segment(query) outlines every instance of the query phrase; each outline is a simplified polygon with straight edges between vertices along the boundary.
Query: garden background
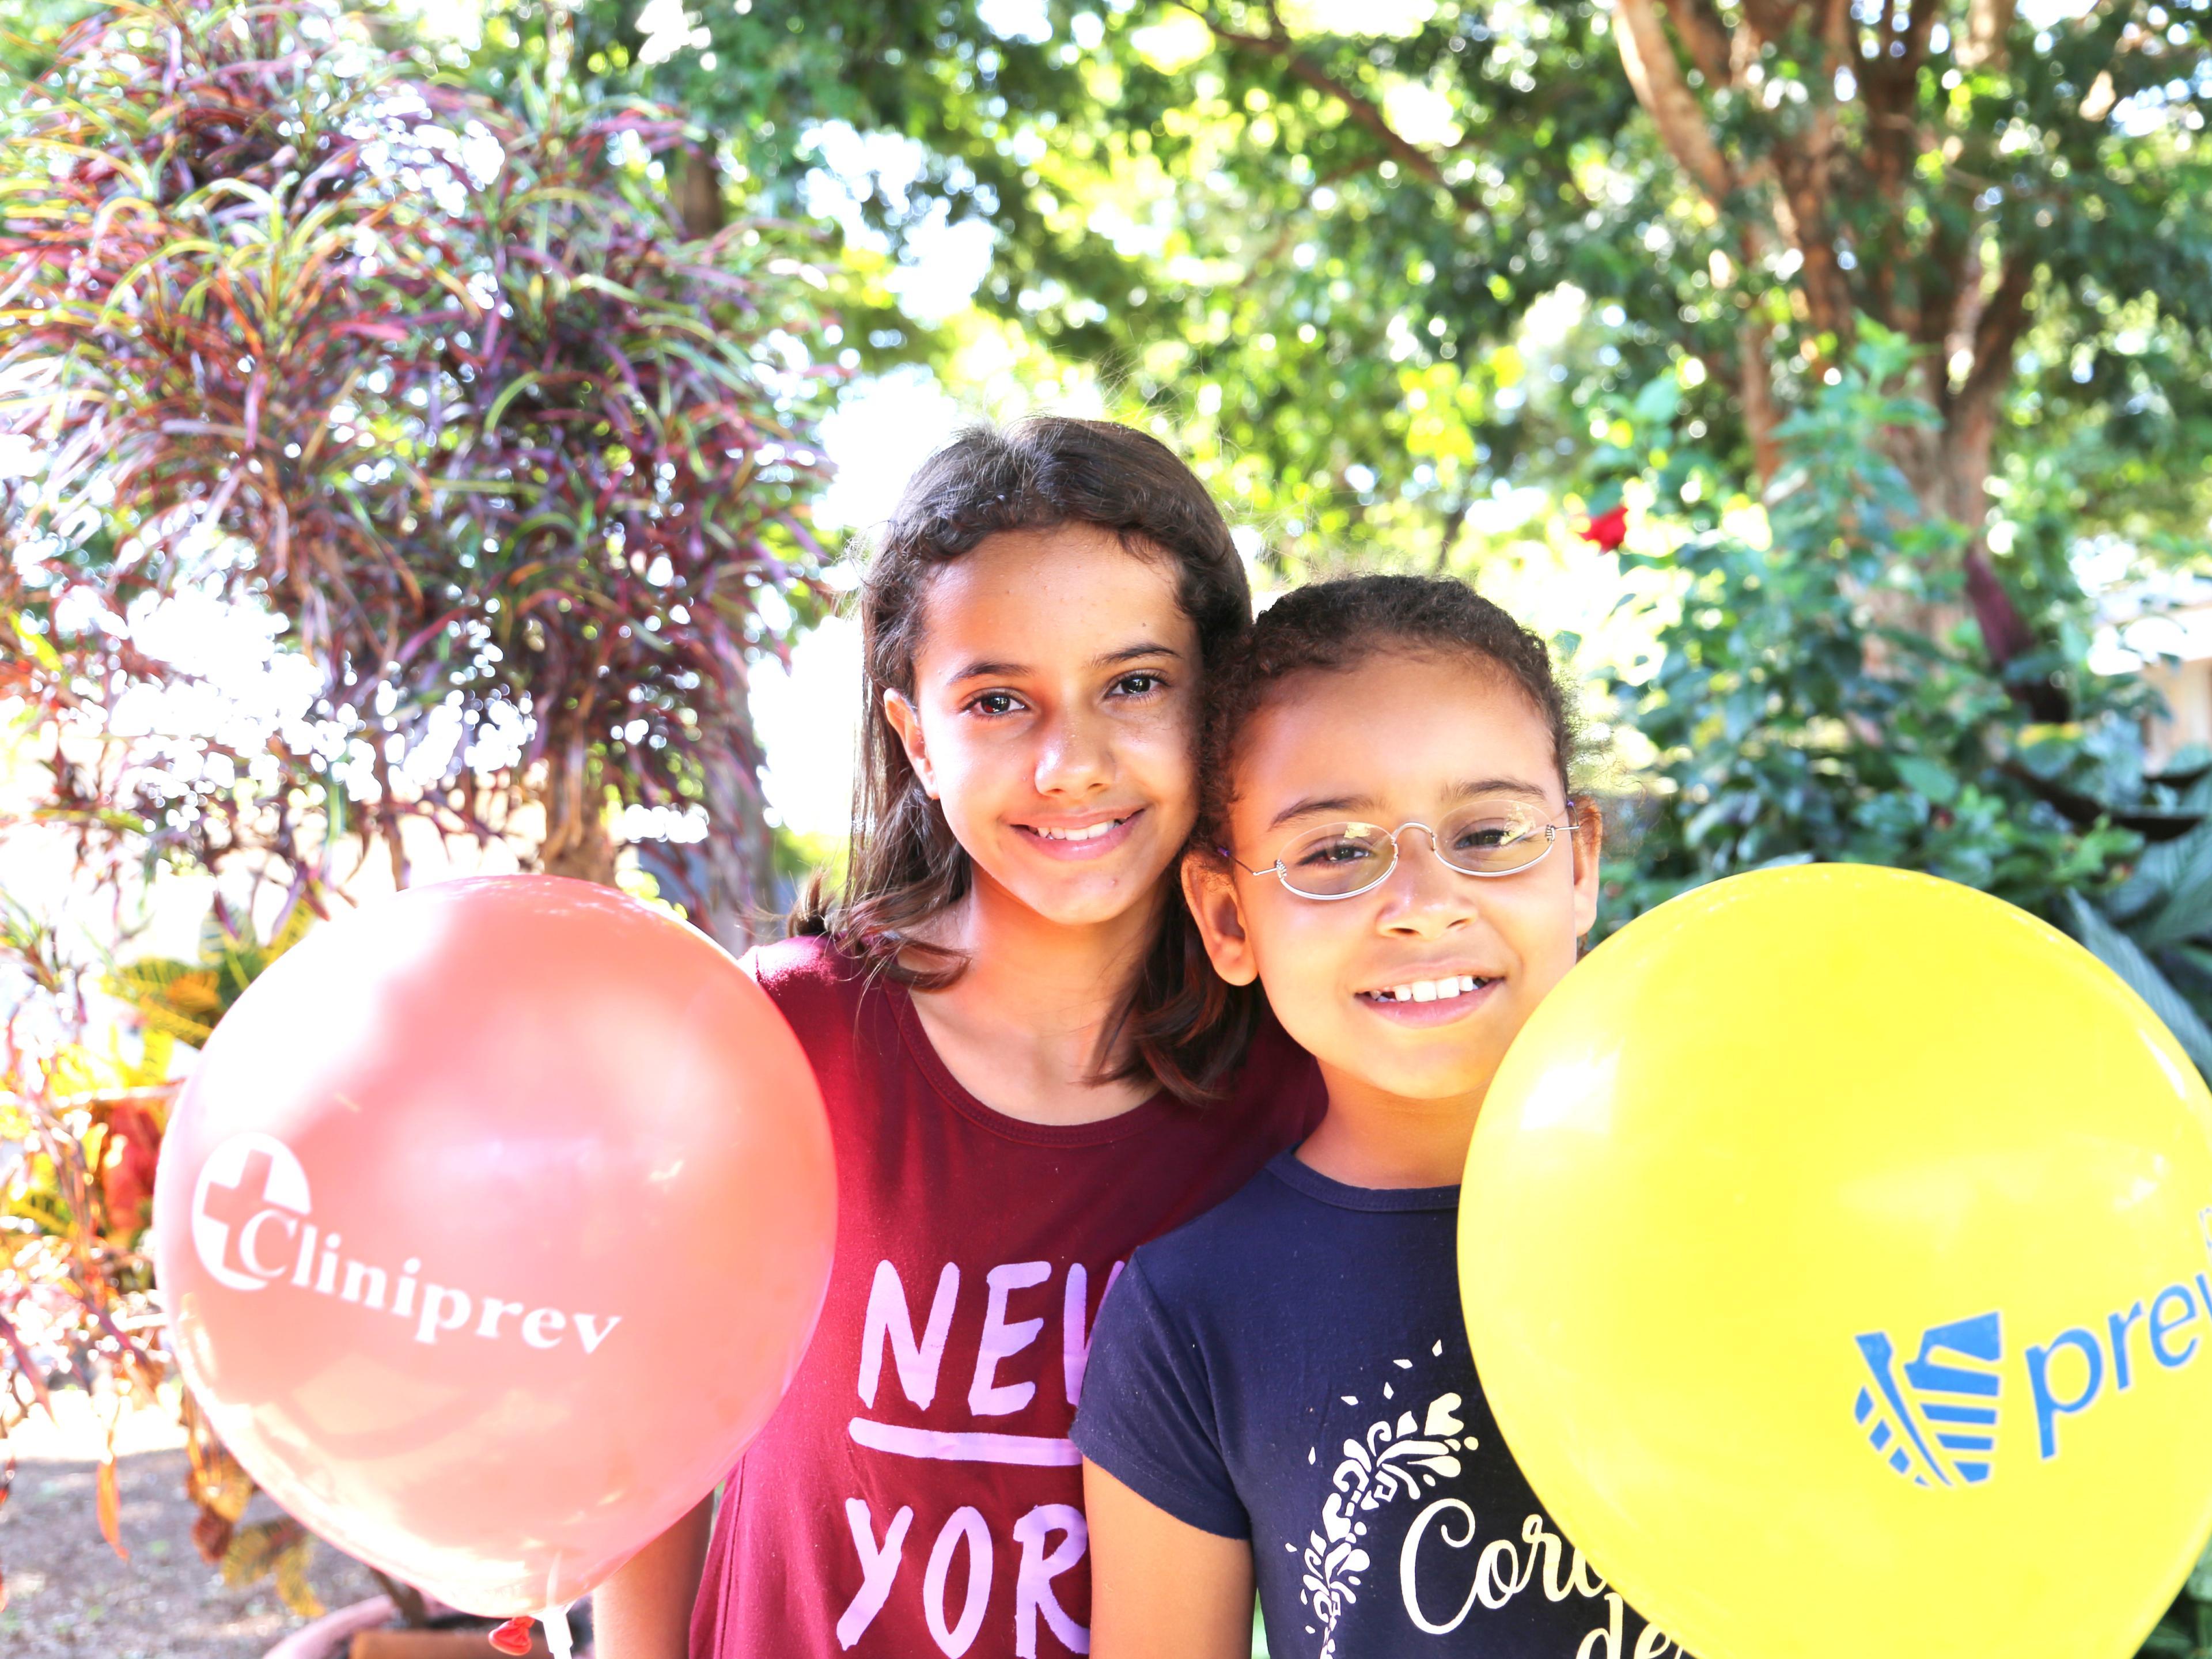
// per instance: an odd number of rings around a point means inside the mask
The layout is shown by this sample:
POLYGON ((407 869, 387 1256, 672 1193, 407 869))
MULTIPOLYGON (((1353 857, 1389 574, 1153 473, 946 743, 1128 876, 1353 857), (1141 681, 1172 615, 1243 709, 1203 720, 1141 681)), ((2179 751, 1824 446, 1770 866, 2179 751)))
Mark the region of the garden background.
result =
MULTIPOLYGON (((2191 744, 2192 618, 2212 598, 2211 0, 563 0, 362 6, 336 0, 0 1, 0 1430, 55 1408, 112 1423, 129 1401, 173 1402, 142 1244, 152 1163, 176 1077, 243 984, 318 919, 380 891, 463 870, 535 868, 624 884, 741 945, 812 868, 836 869, 854 717, 853 559, 908 468, 963 419, 1054 409, 1133 421, 1188 455, 1224 504, 1262 592, 1346 567, 1455 572, 1551 631, 1590 684, 1591 775, 1618 822, 1604 928, 1700 880, 1780 860, 1844 858, 1927 870, 2001 894, 2075 934, 2145 995, 2202 1067, 2212 1068, 2212 752, 2191 744)), ((191 1538, 208 1567, 310 1608, 312 1547, 188 1418, 191 1538)), ((125 1652, 46 1578, 0 1605, 0 1633, 39 1652, 125 1652)), ((128 1548, 112 1436, 88 1467, 82 1523, 128 1548)), ((2212 1653, 2212 1574, 2160 1626, 2154 1652, 2212 1653)))

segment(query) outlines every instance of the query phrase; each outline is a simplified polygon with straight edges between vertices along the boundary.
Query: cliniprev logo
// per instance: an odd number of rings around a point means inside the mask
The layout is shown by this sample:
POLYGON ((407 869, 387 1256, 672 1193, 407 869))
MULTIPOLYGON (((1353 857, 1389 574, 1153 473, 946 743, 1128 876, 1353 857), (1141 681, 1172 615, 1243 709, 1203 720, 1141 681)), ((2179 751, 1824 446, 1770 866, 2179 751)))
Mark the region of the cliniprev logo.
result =
POLYGON ((340 1233, 320 1234, 313 1219, 309 1178, 301 1160, 284 1143, 264 1133, 244 1132, 225 1140, 206 1158, 194 1187, 190 1232, 199 1262, 216 1282, 234 1291, 319 1295, 412 1322, 415 1340, 434 1345, 442 1334, 468 1332, 484 1340, 515 1339, 535 1349, 562 1347, 572 1333, 586 1356, 597 1352, 623 1316, 538 1307, 423 1279, 423 1258, 407 1255, 394 1273, 364 1255, 348 1253, 340 1233))

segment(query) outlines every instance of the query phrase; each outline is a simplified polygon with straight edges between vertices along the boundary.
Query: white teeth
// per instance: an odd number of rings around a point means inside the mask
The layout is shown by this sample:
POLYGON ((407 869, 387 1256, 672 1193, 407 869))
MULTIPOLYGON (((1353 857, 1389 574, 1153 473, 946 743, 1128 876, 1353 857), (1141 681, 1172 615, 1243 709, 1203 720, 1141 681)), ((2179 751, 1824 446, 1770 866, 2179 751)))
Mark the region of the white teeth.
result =
POLYGON ((1082 829, 1064 830, 1038 826, 1033 831, 1043 838, 1070 842, 1081 842, 1098 838, 1124 823, 1127 819, 1115 819, 1103 822, 1082 829))
POLYGON ((1418 981, 1370 994, 1376 1000, 1402 1002, 1426 1002, 1452 999, 1474 991, 1484 981, 1471 975, 1431 980, 1418 981))

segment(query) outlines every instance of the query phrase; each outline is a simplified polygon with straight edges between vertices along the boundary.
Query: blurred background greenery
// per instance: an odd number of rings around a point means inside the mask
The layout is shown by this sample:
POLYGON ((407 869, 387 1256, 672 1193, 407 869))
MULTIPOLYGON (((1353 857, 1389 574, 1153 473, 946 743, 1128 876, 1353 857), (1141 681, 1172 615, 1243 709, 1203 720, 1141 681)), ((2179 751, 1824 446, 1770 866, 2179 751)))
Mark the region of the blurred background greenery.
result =
MULTIPOLYGON (((1605 928, 1703 879, 1779 860, 1841 858, 1925 869, 1994 891, 2069 930, 2128 979, 2212 1069, 2212 224, 2210 0, 0 0, 0 880, 9 902, 0 948, 0 1427, 53 1382, 124 1393, 154 1386, 137 1170, 156 1146, 174 1063, 255 966, 334 905, 460 869, 543 868, 625 884, 741 945, 813 869, 836 869, 851 738, 851 553, 914 461, 962 418, 1053 409, 1131 420, 1177 447, 1219 495, 1262 592, 1344 567, 1456 572, 1553 633, 1589 684, 1592 781, 1616 809, 1605 928)), ((2210 1652, 2205 1583, 2179 1601, 2152 1648, 2210 1652)), ((243 1500, 210 1446, 208 1515, 243 1500)))

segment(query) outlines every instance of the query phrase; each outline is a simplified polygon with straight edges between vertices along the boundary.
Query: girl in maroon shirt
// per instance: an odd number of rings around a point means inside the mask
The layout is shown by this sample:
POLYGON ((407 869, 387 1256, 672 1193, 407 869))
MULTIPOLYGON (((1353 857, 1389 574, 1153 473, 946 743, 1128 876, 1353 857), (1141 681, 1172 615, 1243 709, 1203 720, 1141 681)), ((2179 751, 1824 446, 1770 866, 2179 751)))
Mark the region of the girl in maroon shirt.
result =
POLYGON ((1198 480, 1153 439, 1109 422, 1040 419, 964 434, 913 478, 870 567, 861 595, 867 697, 849 877, 838 902, 804 906, 795 938, 746 959, 806 1046, 828 1104, 839 1164, 839 1239, 831 1285, 813 1343, 781 1409, 728 1478, 718 1516, 704 1504, 601 1588, 596 1617, 604 1659, 718 1659, 840 1655, 987 1659, 1088 1652, 1089 1582, 1079 1456, 1067 1438, 1098 1304, 1132 1248, 1219 1201, 1311 1125, 1322 1102, 1310 1062, 1212 974, 1172 881, 1195 811, 1194 744, 1206 668, 1249 625, 1249 592, 1225 526, 1198 480))

